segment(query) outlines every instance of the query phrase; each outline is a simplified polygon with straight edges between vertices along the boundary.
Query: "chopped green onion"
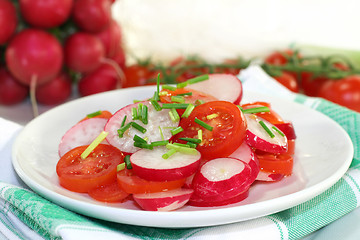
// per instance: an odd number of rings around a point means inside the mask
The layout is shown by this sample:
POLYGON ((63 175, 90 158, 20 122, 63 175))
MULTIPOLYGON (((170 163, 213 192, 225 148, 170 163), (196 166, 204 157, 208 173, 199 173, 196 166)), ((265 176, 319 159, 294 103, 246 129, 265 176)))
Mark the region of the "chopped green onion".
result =
POLYGON ((180 96, 171 96, 171 100, 172 102, 181 103, 185 103, 185 101, 184 97, 180 96))
POLYGON ((189 117, 189 116, 195 107, 194 105, 190 103, 189 105, 188 103, 188 105, 181 117, 185 118, 189 117))
POLYGON ((206 102, 200 99, 197 99, 195 102, 196 107, 197 106, 202 104, 206 102))
POLYGON ((169 93, 166 91, 162 91, 157 95, 161 96, 165 96, 169 93))
POLYGON ((133 144, 135 147, 147 149, 151 150, 153 149, 153 145, 145 143, 138 142, 134 142, 134 144, 133 144))
POLYGON ((199 76, 187 80, 188 84, 192 84, 207 80, 209 79, 209 75, 207 74, 199 76))
POLYGON ((138 113, 137 108, 133 107, 131 110, 132 114, 132 118, 133 120, 138 119, 138 113))
POLYGON ((125 167, 125 162, 122 163, 117 165, 117 172, 124 170, 126 166, 125 167))
POLYGON ((170 149, 174 149, 179 152, 187 154, 196 154, 197 152, 197 150, 193 148, 191 148, 187 146, 181 146, 169 143, 169 144, 166 145, 166 148, 170 149))
POLYGON ((183 147, 190 147, 190 146, 186 144, 178 143, 177 144, 176 142, 172 144, 178 146, 183 147))
POLYGON ((137 142, 143 143, 147 143, 147 141, 139 136, 135 134, 133 138, 134 141, 137 142))
POLYGON ((285 136, 284 133, 275 126, 272 126, 272 128, 282 136, 284 137, 285 136))
POLYGON ((167 159, 171 156, 177 152, 176 149, 170 149, 170 150, 163 154, 162 157, 163 159, 167 159))
POLYGON ((202 131, 200 128, 198 131, 198 137, 201 141, 201 143, 203 139, 202 136, 202 131))
POLYGON ((145 105, 142 106, 141 116, 141 120, 144 124, 148 124, 148 107, 145 105))
POLYGON ((132 169, 132 166, 130 160, 130 155, 126 155, 124 158, 124 163, 126 164, 126 168, 128 169, 132 169))
POLYGON ((143 101, 141 100, 133 100, 133 103, 137 103, 143 101))
POLYGON ((271 110, 267 107, 265 106, 261 107, 257 107, 246 109, 242 109, 242 112, 245 114, 251 114, 263 112, 268 112, 271 110))
POLYGON ((177 89, 175 88, 177 87, 168 85, 164 85, 163 84, 162 89, 172 90, 170 91, 174 91, 177 89))
POLYGON ((108 134, 108 132, 102 131, 84 151, 81 155, 81 159, 85 159, 101 142, 105 139, 108 134))
POLYGON ((142 117, 142 109, 144 105, 142 104, 144 103, 139 103, 137 109, 137 115, 138 119, 140 119, 141 121, 142 117))
POLYGON ((179 89, 179 88, 183 88, 187 86, 188 84, 188 82, 186 81, 184 82, 178 83, 176 87, 179 89))
POLYGON ((172 135, 175 135, 183 131, 183 129, 180 125, 179 127, 177 127, 173 129, 170 131, 172 135))
POLYGON ((195 143, 189 142, 185 143, 188 145, 192 148, 196 148, 198 145, 195 143))
POLYGON ((205 117, 209 120, 213 119, 219 116, 219 114, 215 113, 213 114, 208 115, 205 117))
POLYGON ((271 138, 274 138, 275 136, 268 127, 261 119, 259 122, 259 123, 269 135, 271 138))
POLYGON ((175 122, 179 121, 180 120, 180 116, 179 115, 175 108, 173 108, 169 111, 169 115, 172 121, 175 122))
POLYGON ((163 130, 162 132, 161 126, 159 126, 159 130, 161 137, 162 140, 164 140, 163 130))
POLYGON ((117 130, 119 137, 122 138, 124 133, 125 133, 125 131, 129 129, 131 127, 132 123, 130 123, 132 122, 128 123, 125 125, 121 127, 117 130))
POLYGON ((121 126, 122 128, 124 126, 127 118, 127 115, 125 115, 122 121, 121 126))
POLYGON ((135 122, 131 122, 131 126, 137 130, 143 133, 147 132, 146 131, 146 129, 137 123, 135 122))
POLYGON ((181 140, 193 143, 201 143, 201 139, 193 138, 178 138, 181 140))
POLYGON ((187 103, 166 103, 162 105, 162 108, 165 109, 169 109, 173 108, 178 109, 186 109, 189 104, 187 103))
POLYGON ((213 127, 197 118, 195 118, 194 122, 195 120, 195 124, 196 123, 208 130, 211 131, 213 130, 213 127))
POLYGON ((169 141, 168 140, 165 140, 161 141, 157 141, 151 142, 151 145, 155 147, 158 146, 163 146, 169 143, 169 141))
POLYGON ((88 118, 91 118, 101 115, 102 111, 100 110, 86 115, 88 118))
POLYGON ((175 95, 178 96, 192 96, 193 93, 191 92, 185 92, 187 93, 182 93, 175 95))
POLYGON ((150 99, 150 101, 152 105, 156 111, 161 111, 162 108, 158 102, 152 99, 151 101, 150 99))

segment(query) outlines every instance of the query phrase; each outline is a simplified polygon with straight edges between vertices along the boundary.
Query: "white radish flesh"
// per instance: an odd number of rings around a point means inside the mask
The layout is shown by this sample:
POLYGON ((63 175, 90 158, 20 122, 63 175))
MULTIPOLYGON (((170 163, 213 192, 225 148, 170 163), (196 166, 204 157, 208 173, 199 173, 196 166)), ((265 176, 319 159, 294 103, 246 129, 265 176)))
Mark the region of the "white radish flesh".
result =
POLYGON ((138 176, 144 179, 152 181, 169 181, 181 179, 186 178, 190 176, 196 172, 199 168, 200 164, 200 160, 201 154, 194 149, 197 152, 194 154, 188 154, 177 152, 170 156, 169 158, 165 159, 162 156, 169 150, 165 147, 157 147, 152 150, 142 149, 134 153, 130 157, 130 161, 132 165, 134 173, 138 176))
POLYGON ((139 120, 132 120, 132 108, 137 108, 139 103, 129 105, 121 109, 114 114, 109 120, 105 127, 105 131, 109 133, 106 139, 112 145, 118 148, 122 151, 128 153, 133 153, 139 150, 139 148, 134 146, 133 136, 137 135, 145 139, 150 143, 154 141, 168 140, 172 137, 171 130, 179 125, 178 121, 173 122, 168 114, 170 110, 166 109, 162 109, 161 111, 156 111, 149 101, 143 101, 142 104, 148 106, 148 124, 145 124, 139 120), (121 127, 122 121, 126 115, 126 120, 125 125, 131 122, 135 122, 146 129, 146 133, 142 133, 135 128, 131 127, 123 134, 123 137, 119 137, 118 131, 121 127))
POLYGON ((195 194, 202 198, 207 198, 211 197, 215 201, 222 201, 236 196, 247 189, 249 185, 248 182, 251 175, 251 169, 249 165, 240 160, 233 158, 218 158, 209 161, 202 166, 199 172, 195 176, 192 183, 193 189, 195 194))
MULTIPOLYGON (((65 133, 60 142, 58 151, 61 158, 65 153, 74 148, 79 146, 88 145, 104 130, 104 127, 108 120, 104 118, 91 118, 82 121, 76 124, 65 133)), ((104 140, 103 143, 107 143, 104 140)))
POLYGON ((253 114, 244 114, 247 121, 247 127, 248 125, 247 134, 245 140, 248 145, 255 148, 266 152, 275 153, 285 153, 287 150, 287 145, 288 145, 286 136, 273 129, 274 125, 264 119, 253 114), (261 126, 260 121, 262 121, 272 133, 275 137, 271 137, 269 133, 261 126))
POLYGON ((209 74, 209 79, 207 80, 192 84, 187 87, 190 89, 192 89, 209 94, 220 100, 228 101, 237 104, 239 104, 241 100, 243 92, 241 81, 234 75, 230 74, 209 74))
POLYGON ((142 209, 150 211, 170 211, 181 208, 183 206, 188 202, 193 192, 193 189, 183 189, 179 188, 181 189, 169 190, 170 191, 152 193, 136 194, 133 195, 133 199, 140 205, 142 209))

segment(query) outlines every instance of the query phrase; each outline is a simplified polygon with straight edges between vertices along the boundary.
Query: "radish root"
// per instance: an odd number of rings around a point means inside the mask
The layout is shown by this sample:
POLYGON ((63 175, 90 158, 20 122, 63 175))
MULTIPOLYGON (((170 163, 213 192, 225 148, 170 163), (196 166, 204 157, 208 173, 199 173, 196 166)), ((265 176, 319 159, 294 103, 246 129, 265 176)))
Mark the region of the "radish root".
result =
POLYGON ((39 115, 38 109, 38 106, 36 98, 36 93, 37 79, 38 79, 37 75, 32 75, 30 83, 30 99, 32 107, 33 115, 34 119, 35 118, 39 115))

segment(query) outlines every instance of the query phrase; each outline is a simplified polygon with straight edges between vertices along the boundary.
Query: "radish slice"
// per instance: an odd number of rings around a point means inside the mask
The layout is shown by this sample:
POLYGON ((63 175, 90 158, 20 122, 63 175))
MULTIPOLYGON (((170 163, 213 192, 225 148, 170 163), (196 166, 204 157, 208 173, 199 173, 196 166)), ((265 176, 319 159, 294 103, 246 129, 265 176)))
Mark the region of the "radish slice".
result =
POLYGON ((203 92, 213 96, 218 99, 231 102, 235 104, 239 104, 242 98, 243 91, 241 82, 235 75, 229 74, 209 74, 209 80, 203 81, 189 85, 188 88, 203 92))
POLYGON ((285 175, 283 174, 274 173, 262 171, 260 171, 256 179, 257 181, 261 181, 270 182, 279 181, 284 178, 285 175))
POLYGON ((209 161, 202 166, 200 170, 194 177, 192 184, 194 190, 194 194, 198 195, 201 198, 211 198, 215 201, 222 201, 234 197, 243 192, 249 187, 249 179, 251 176, 251 169, 249 165, 240 160, 233 158, 218 158, 209 161))
POLYGON ((196 154, 186 154, 178 152, 175 153, 165 160, 162 156, 169 150, 165 147, 157 147, 152 150, 142 149, 136 152, 130 156, 130 161, 133 168, 134 173, 141 178, 152 181, 169 181, 181 179, 189 177, 193 174, 199 169, 200 161, 201 154, 194 149, 196 152, 196 154))
POLYGON ((136 194, 133 195, 133 199, 145 210, 152 211, 170 211, 181 208, 183 206, 188 202, 193 192, 193 189, 185 189, 179 188, 181 189, 169 190, 170 191, 152 193, 136 194))
POLYGON ((194 194, 191 197, 188 203, 188 205, 200 207, 209 207, 222 206, 236 203, 241 201, 247 198, 249 194, 249 188, 243 192, 234 197, 227 199, 219 201, 214 201, 213 198, 202 198, 194 194))
POLYGON ((294 128, 292 122, 284 122, 286 123, 275 124, 276 127, 284 133, 288 140, 292 140, 296 139, 295 129, 294 128))
POLYGON ((277 153, 286 153, 288 145, 286 136, 283 134, 282 136, 280 133, 273 129, 274 125, 264 119, 253 114, 244 114, 247 121, 247 127, 248 125, 247 134, 245 140, 248 145, 255 148, 266 152, 277 153), (260 125, 260 121, 262 121, 272 133, 275 136, 272 138, 266 130, 260 125))
POLYGON ((170 110, 166 109, 162 109, 161 111, 156 111, 149 101, 144 101, 135 104, 131 104, 117 111, 108 121, 105 127, 105 131, 109 133, 106 139, 110 144, 118 148, 122 151, 128 153, 133 153, 139 150, 140 148, 134 146, 133 136, 137 135, 145 139, 147 139, 148 143, 155 141, 158 141, 170 139, 172 135, 170 131, 174 128, 178 126, 179 122, 177 121, 173 122, 168 114, 170 110), (137 108, 140 103, 148 107, 148 124, 145 124, 139 120, 132 120, 132 108, 137 108), (135 122, 146 129, 146 133, 142 133, 135 128, 131 127, 124 133, 123 137, 119 138, 118 129, 120 129, 123 120, 126 115, 126 120, 125 124, 132 122, 135 122))
MULTIPOLYGON (((80 122, 75 125, 65 133, 60 142, 58 150, 59 156, 62 157, 66 153, 72 149, 79 146, 88 145, 104 130, 104 127, 107 122, 107 119, 101 118, 91 118, 80 122)), ((103 143, 107 144, 107 142, 103 140, 102 144, 103 143)))
POLYGON ((251 169, 251 176, 249 179, 250 183, 254 182, 260 170, 260 164, 258 159, 250 147, 244 142, 243 142, 238 149, 233 152, 229 157, 235 158, 243 161, 249 165, 251 169))

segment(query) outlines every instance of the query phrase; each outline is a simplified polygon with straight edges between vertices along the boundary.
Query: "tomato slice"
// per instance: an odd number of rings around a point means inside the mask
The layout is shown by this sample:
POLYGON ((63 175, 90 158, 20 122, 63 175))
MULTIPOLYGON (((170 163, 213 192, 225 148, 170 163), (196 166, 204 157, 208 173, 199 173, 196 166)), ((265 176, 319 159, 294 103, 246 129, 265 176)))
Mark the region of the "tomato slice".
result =
POLYGON ((261 152, 256 151, 256 154, 258 158, 260 164, 260 168, 262 171, 269 172, 276 174, 292 175, 293 163, 293 156, 289 154, 285 153, 283 154, 276 154, 261 152))
POLYGON ((88 191, 89 196, 98 201, 105 202, 113 203, 116 202, 123 202, 129 195, 129 194, 122 190, 116 181, 113 182, 113 183, 105 185, 92 189, 88 191))
POLYGON ((149 181, 141 178, 135 175, 132 170, 126 169, 123 170, 118 172, 117 175, 117 181, 119 186, 126 192, 130 194, 147 193, 160 192, 162 191, 174 189, 182 187, 184 184, 186 179, 183 179, 171 181, 163 181, 165 182, 157 181, 149 181))
POLYGON ((288 147, 287 154, 292 155, 296 154, 295 153, 295 139, 289 140, 288 138, 288 147))
POLYGON ((208 94, 188 88, 181 88, 174 90, 175 91, 165 89, 161 91, 163 93, 161 94, 160 95, 160 101, 164 103, 169 103, 174 102, 171 100, 171 96, 179 96, 183 95, 185 102, 186 103, 190 103, 195 104, 197 100, 201 100, 205 102, 213 101, 217 101, 218 99, 208 94), (187 93, 191 93, 191 95, 186 95, 187 93))
POLYGON ((185 130, 174 136, 174 141, 184 142, 178 138, 184 137, 189 138, 198 138, 198 131, 201 130, 202 134, 202 142, 197 146, 197 150, 201 153, 203 159, 211 159, 219 157, 226 157, 237 149, 242 143, 245 137, 247 127, 245 118, 241 111, 235 104, 225 101, 212 101, 200 105, 194 108, 189 117, 180 119, 180 126, 185 130), (200 120, 213 127, 212 131, 208 130, 202 126, 195 122, 195 118, 200 120))
POLYGON ((266 102, 252 102, 254 103, 249 103, 241 105, 242 108, 246 109, 264 106, 269 108, 270 110, 271 111, 267 112, 256 113, 257 116, 261 117, 266 120, 275 125, 276 124, 284 123, 284 121, 279 114, 278 114, 273 110, 271 108, 271 104, 266 102))
POLYGON ((71 191, 85 193, 94 188, 111 183, 116 181, 116 175, 117 165, 123 162, 124 157, 121 151, 111 145, 99 144, 90 154, 87 158, 83 159, 80 156, 87 146, 81 146, 73 149, 61 157, 56 166, 56 171, 59 178, 60 185, 71 191))

